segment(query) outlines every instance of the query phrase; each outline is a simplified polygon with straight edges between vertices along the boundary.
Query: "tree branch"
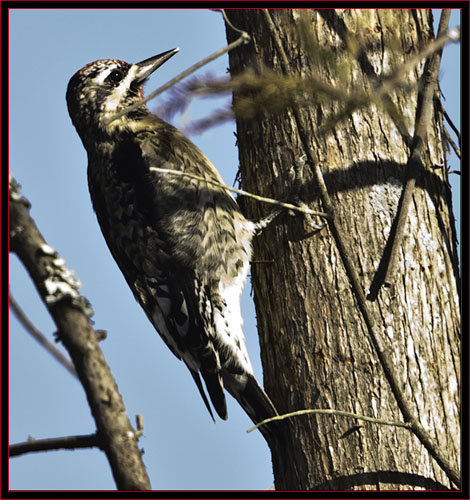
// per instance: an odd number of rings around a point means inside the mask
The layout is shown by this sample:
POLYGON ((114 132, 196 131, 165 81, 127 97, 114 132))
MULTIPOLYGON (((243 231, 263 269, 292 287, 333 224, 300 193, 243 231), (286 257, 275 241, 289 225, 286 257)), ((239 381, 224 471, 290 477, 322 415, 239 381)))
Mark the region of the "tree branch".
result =
MULTIPOLYGON (((436 103, 444 117, 454 132, 457 138, 459 143, 459 148, 461 144, 461 135, 459 129, 457 128, 448 114, 445 109, 441 99, 436 98, 436 103)), ((460 159, 460 155, 459 153, 459 157, 460 159)))
POLYGON ((95 432, 94 434, 61 437, 37 440, 33 438, 28 439, 28 441, 10 445, 9 450, 9 458, 19 456, 27 453, 47 451, 62 449, 70 449, 89 448, 96 447, 102 449, 102 441, 95 432))
POLYGON ((248 99, 239 99, 228 109, 221 109, 202 119, 192 123, 186 130, 197 133, 217 124, 232 118, 234 114, 246 118, 255 116, 259 110, 268 108, 272 112, 282 110, 288 105, 300 105, 314 101, 319 97, 343 104, 343 109, 328 119, 319 129, 320 133, 326 133, 336 124, 350 115, 355 109, 373 104, 383 108, 394 120, 401 134, 411 141, 411 136, 406 127, 399 119, 399 115, 390 97, 391 92, 403 86, 407 75, 419 62, 442 48, 447 43, 458 40, 460 33, 459 29, 455 28, 444 33, 406 61, 395 68, 391 74, 377 80, 370 79, 370 86, 373 90, 369 92, 347 91, 339 86, 335 86, 314 76, 285 74, 276 73, 265 70, 260 75, 247 71, 227 79, 202 79, 202 81, 190 81, 181 88, 174 91, 170 103, 162 108, 161 115, 168 116, 187 105, 188 101, 195 97, 217 95, 229 92, 250 93, 248 99))
POLYGON ((28 333, 29 333, 60 363, 76 378, 78 378, 74 367, 70 360, 65 357, 60 350, 59 350, 48 340, 44 334, 41 333, 29 319, 13 297, 11 293, 9 293, 9 304, 10 308, 18 320, 23 326, 28 333))
POLYGON ((186 177, 219 187, 224 189, 262 202, 302 213, 305 215, 314 215, 323 217, 327 217, 326 213, 319 211, 315 211, 303 205, 301 206, 294 205, 290 203, 284 202, 270 198, 259 196, 237 188, 230 187, 223 183, 182 171, 155 167, 150 167, 149 170, 152 171, 167 174, 186 177))
MULTIPOLYGON (((432 122, 432 117, 434 96, 437 89, 438 75, 440 65, 442 50, 440 50, 432 53, 422 78, 424 85, 421 104, 416 122, 415 131, 412 144, 412 150, 407 165, 407 179, 403 191, 394 228, 390 233, 392 243, 388 265, 385 272, 384 285, 391 286, 395 277, 397 264, 413 194, 420 166, 422 166, 421 157, 423 155, 429 128, 432 122)), ((443 9, 439 25, 438 34, 438 40, 443 37, 448 25, 451 9, 443 9)))
POLYGON ((292 417, 308 414, 326 414, 346 417, 378 424, 405 428, 410 429, 411 425, 405 422, 389 421, 384 420, 357 414, 345 411, 332 409, 307 409, 303 410, 300 410, 276 416, 262 421, 247 430, 247 434, 255 430, 259 427, 273 421, 282 420, 292 417))
POLYGON ((461 137, 460 132, 451 119, 445 109, 441 98, 440 100, 436 95, 435 99, 435 103, 438 108, 445 119, 448 123, 451 128, 454 132, 456 136, 458 141, 458 145, 453 141, 447 128, 444 125, 444 130, 445 138, 452 148, 457 157, 461 160, 461 153, 460 149, 461 143, 461 137))
POLYGON ((461 154, 460 149, 455 143, 452 139, 446 127, 444 127, 444 132, 445 138, 450 145, 454 151, 455 155, 459 158, 459 161, 461 158, 461 154))
POLYGON ((10 251, 15 252, 25 267, 55 323, 61 340, 69 353, 86 394, 91 411, 96 423, 97 432, 102 438, 102 448, 106 454, 118 489, 123 490, 149 490, 151 486, 144 466, 134 430, 131 425, 121 396, 98 343, 98 335, 90 325, 90 310, 88 302, 78 291, 80 283, 66 267, 65 262, 45 241, 29 214, 30 203, 20 193, 19 185, 10 176, 10 251))

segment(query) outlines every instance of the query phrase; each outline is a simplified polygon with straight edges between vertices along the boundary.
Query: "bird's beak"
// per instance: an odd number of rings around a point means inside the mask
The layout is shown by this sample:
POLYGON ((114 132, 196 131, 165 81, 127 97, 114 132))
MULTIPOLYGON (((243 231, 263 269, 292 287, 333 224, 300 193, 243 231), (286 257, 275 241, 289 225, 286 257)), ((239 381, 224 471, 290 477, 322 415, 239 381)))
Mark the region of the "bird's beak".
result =
POLYGON ((136 64, 138 70, 136 75, 136 79, 139 83, 144 81, 151 74, 164 63, 168 60, 179 51, 179 48, 175 48, 165 52, 147 59, 136 64))

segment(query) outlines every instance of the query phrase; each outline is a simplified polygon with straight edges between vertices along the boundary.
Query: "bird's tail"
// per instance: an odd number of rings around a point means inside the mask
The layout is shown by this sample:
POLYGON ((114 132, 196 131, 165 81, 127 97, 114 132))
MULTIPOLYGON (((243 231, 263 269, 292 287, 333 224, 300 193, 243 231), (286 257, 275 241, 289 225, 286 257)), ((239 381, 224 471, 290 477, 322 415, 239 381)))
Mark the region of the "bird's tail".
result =
MULTIPOLYGON (((241 387, 237 384, 230 383, 225 380, 227 390, 239 403, 253 422, 257 424, 266 419, 274 417, 279 414, 270 399, 263 389, 259 384, 254 376, 250 374, 246 374, 246 383, 241 387)), ((262 425, 258 428, 269 444, 275 439, 280 429, 280 422, 274 422, 262 425)))

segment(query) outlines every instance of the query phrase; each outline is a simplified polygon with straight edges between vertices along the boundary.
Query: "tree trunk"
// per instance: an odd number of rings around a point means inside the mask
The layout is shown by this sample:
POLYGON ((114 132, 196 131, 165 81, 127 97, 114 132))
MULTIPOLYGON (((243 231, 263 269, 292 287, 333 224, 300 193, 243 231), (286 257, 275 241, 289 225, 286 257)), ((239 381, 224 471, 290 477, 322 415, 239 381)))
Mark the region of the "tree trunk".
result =
MULTIPOLYGON (((383 102, 389 111, 393 102, 396 114, 386 112, 383 106, 369 103, 353 109, 340 99, 333 100, 312 91, 285 109, 256 109, 254 90, 251 113, 236 113, 241 176, 244 190, 281 200, 292 182, 289 172, 296 159, 311 148, 321 169, 334 207, 335 220, 358 275, 382 343, 389 349, 397 378, 415 415, 456 470, 460 454, 460 329, 458 260, 440 116, 436 109, 417 168, 417 176, 392 285, 384 287, 379 272, 386 261, 384 254, 408 172, 407 166, 421 100, 417 85, 426 69, 424 60, 404 73, 404 87, 390 91, 383 102)), ((391 421, 405 420, 374 348, 329 225, 314 234, 304 217, 283 214, 254 241, 252 276, 266 390, 281 414, 304 409, 335 409, 391 421)), ((258 75, 267 69, 282 73, 288 60, 288 74, 318 79, 345 92, 375 92, 372 82, 389 74, 433 40, 430 10, 285 9, 265 11, 257 9, 230 9, 227 15, 234 26, 247 32, 252 40, 229 54, 232 77, 248 69, 258 75)), ((271 447, 276 490, 336 489, 435 489, 452 486, 447 476, 410 429, 376 424, 329 414, 310 414, 289 418, 283 447, 271 447)), ((311 163, 307 164, 300 198, 315 210, 323 210, 311 163)), ((266 214, 266 207, 250 200, 242 200, 248 218, 256 218, 266 214)), ((241 36, 227 26, 229 43, 241 36)), ((234 90, 234 109, 241 100, 241 91, 234 90)), ((267 86, 257 95, 265 98, 272 89, 267 86)))

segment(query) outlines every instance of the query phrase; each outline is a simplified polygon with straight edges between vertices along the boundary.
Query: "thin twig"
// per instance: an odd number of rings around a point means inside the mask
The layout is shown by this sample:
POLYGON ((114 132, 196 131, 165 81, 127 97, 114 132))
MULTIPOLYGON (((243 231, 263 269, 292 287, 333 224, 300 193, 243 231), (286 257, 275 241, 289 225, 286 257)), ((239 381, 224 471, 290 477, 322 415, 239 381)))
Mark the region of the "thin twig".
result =
POLYGON ((409 429, 411 425, 405 422, 388 421, 344 411, 331 409, 308 409, 291 412, 270 418, 264 420, 247 430, 247 434, 264 425, 273 421, 283 420, 287 418, 308 414, 325 414, 341 416, 374 423, 381 425, 385 425, 405 428, 409 429))
POLYGON ((461 157, 460 148, 455 143, 452 139, 446 127, 444 125, 443 130, 444 128, 444 133, 446 140, 450 145, 454 151, 454 152, 459 159, 461 159, 461 157))
MULTIPOLYGON (((407 164, 407 179, 403 191, 399 206, 394 229, 389 236, 393 239, 384 279, 384 285, 391 286, 395 278, 396 270, 398 263, 398 259, 404 235, 407 220, 414 190, 419 172, 419 168, 422 164, 421 159, 423 153, 427 138, 428 129, 431 123, 432 117, 434 97, 437 88, 438 76, 441 58, 441 51, 433 52, 428 62, 427 70, 422 78, 424 86, 421 105, 417 119, 416 124, 412 151, 407 164)), ((447 28, 450 17, 450 9, 443 9, 439 25, 437 42, 445 38, 443 35, 447 28)))
POLYGON ((249 35, 243 30, 234 26, 228 18, 228 17, 226 14, 225 9, 220 9, 222 13, 225 23, 229 25, 231 29, 239 33, 243 36, 248 35, 248 39, 250 39, 249 35))
POLYGON ((297 206, 290 203, 280 201, 270 198, 264 197, 247 192, 243 190, 231 187, 225 184, 186 172, 176 170, 153 167, 149 167, 149 170, 162 173, 186 177, 207 183, 250 198, 269 204, 300 212, 309 215, 314 215, 323 217, 327 217, 327 214, 323 212, 311 210, 310 208, 303 206, 297 206))
MULTIPOLYGON (((292 111, 303 147, 309 162, 313 167, 314 174, 319 190, 320 197, 323 205, 330 216, 328 220, 329 227, 336 244, 363 318, 370 338, 393 394, 405 420, 411 424, 411 429, 423 445, 433 457, 453 483, 460 485, 460 477, 458 471, 452 466, 450 462, 416 417, 403 391, 402 386, 395 371, 393 361, 388 349, 386 349, 378 332, 373 316, 370 311, 359 278, 358 274, 343 237, 343 233, 334 211, 334 207, 325 184, 320 168, 313 152, 298 108, 293 106, 292 111)), ((263 8, 264 15, 275 45, 281 60, 281 65, 286 74, 289 70, 289 61, 268 10, 263 8)))
POLYGON ((273 73, 265 73, 258 75, 248 72, 244 72, 229 79, 205 81, 201 83, 189 82, 186 86, 186 90, 179 90, 178 95, 174 95, 170 106, 165 106, 163 113, 168 115, 186 104, 189 99, 228 92, 236 90, 249 91, 259 91, 268 85, 276 89, 278 94, 282 94, 282 99, 278 99, 273 102, 275 93, 267 95, 258 92, 256 96, 250 95, 248 107, 242 106, 242 101, 237 102, 231 109, 221 109, 216 111, 209 116, 193 123, 187 130, 197 133, 207 128, 232 118, 234 113, 246 116, 250 113, 256 113, 258 108, 268 105, 272 111, 279 106, 285 106, 285 99, 296 100, 299 105, 307 99, 318 99, 318 96, 341 102, 344 106, 341 111, 328 119, 319 129, 320 133, 326 133, 338 122, 348 116, 351 112, 360 107, 369 106, 373 103, 382 108, 391 115, 403 136, 407 139, 412 138, 404 123, 398 121, 398 112, 390 97, 390 93, 400 86, 403 87, 406 76, 417 63, 450 41, 455 41, 459 36, 459 30, 454 28, 438 39, 428 44, 425 48, 396 68, 393 73, 381 79, 371 82, 372 92, 346 91, 340 87, 332 85, 314 76, 303 76, 281 75, 273 73))
POLYGON ((441 112, 448 123, 456 135, 460 146, 461 142, 461 136, 460 131, 453 122, 452 120, 446 111, 443 104, 441 99, 436 99, 436 100, 441 112))
POLYGON ((142 436, 144 428, 144 418, 142 414, 137 414, 136 417, 136 429, 134 432, 134 433, 137 438, 141 438, 139 437, 142 436))
POLYGON ((109 124, 113 121, 121 117, 138 108, 166 90, 180 81, 203 66, 216 59, 227 52, 237 47, 242 44, 248 43, 250 41, 250 37, 247 33, 243 31, 240 37, 236 41, 217 51, 190 67, 150 94, 146 97, 140 100, 112 116, 105 124, 109 124))
POLYGON ((47 451, 63 449, 67 449, 90 448, 94 447, 101 448, 101 441, 97 434, 93 434, 61 437, 36 440, 32 438, 25 442, 13 444, 9 446, 9 457, 19 456, 27 453, 47 451))
POLYGON ((39 342, 43 347, 77 379, 78 377, 74 367, 70 360, 65 357, 60 350, 55 347, 46 337, 43 333, 38 330, 33 323, 32 323, 13 297, 11 293, 9 293, 9 304, 10 308, 18 320, 20 322, 27 332, 31 334, 35 340, 39 342))

